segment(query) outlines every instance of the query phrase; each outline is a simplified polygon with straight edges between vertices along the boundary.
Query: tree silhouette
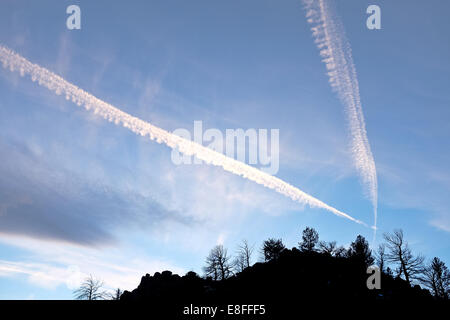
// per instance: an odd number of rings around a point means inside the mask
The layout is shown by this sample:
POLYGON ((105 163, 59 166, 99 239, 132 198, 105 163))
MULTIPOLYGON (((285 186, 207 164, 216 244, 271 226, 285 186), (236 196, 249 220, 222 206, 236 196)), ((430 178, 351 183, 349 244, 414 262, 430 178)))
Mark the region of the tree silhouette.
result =
POLYGON ((321 241, 319 243, 319 248, 320 252, 326 254, 324 255, 334 256, 337 248, 336 241, 329 242, 321 241))
POLYGON ((391 277, 394 277, 394 274, 391 268, 389 267, 387 267, 385 272, 386 274, 387 275, 391 277))
POLYGON ((367 241, 363 236, 359 235, 358 235, 355 241, 351 243, 350 247, 348 251, 348 257, 354 259, 359 262, 363 264, 366 268, 371 265, 373 264, 374 260, 371 253, 371 250, 367 241))
POLYGON ((313 228, 307 227, 303 230, 302 237, 302 242, 299 242, 299 246, 300 250, 306 252, 310 252, 314 251, 319 239, 319 237, 318 232, 313 228))
POLYGON ((338 246, 340 247, 335 248, 334 252, 334 256, 336 257, 340 257, 341 258, 346 256, 347 252, 347 250, 342 246, 338 246))
POLYGON ((111 300, 120 300, 120 298, 123 292, 120 288, 118 288, 114 291, 115 292, 111 294, 111 300))
POLYGON ((264 256, 264 260, 267 261, 278 259, 282 251, 286 249, 281 239, 275 239, 271 238, 265 241, 264 242, 262 248, 262 252, 264 256))
POLYGON ((433 295, 437 298, 442 299, 449 299, 450 291, 450 272, 445 263, 438 258, 434 257, 429 265, 424 269, 424 276, 420 280, 422 283, 432 290, 433 295))
POLYGON ((414 256, 406 241, 404 241, 403 236, 403 232, 400 228, 399 230, 395 230, 392 234, 386 232, 383 236, 386 241, 386 246, 389 251, 386 255, 386 261, 394 263, 398 265, 398 276, 404 275, 406 281, 409 285, 412 279, 420 280, 420 275, 424 270, 424 258, 422 255, 414 256))
POLYGON ((224 248, 223 245, 216 245, 210 252, 206 259, 206 265, 204 268, 205 275, 215 280, 222 280, 226 279, 232 275, 233 264, 231 262, 231 257, 227 253, 227 249, 224 248))
MULTIPOLYGON (((298 248, 286 249, 281 239, 271 238, 265 241, 261 249, 265 262, 260 262, 250 266, 252 249, 245 240, 238 247, 238 264, 235 270, 246 270, 232 274, 233 261, 223 246, 215 246, 206 258, 205 277, 200 278, 192 271, 183 276, 173 274, 169 271, 157 272, 152 276, 146 273, 138 287, 131 292, 125 291, 120 298, 125 301, 141 301, 152 308, 161 307, 165 313, 175 304, 188 305, 194 301, 225 302, 232 298, 233 302, 240 303, 247 301, 250 297, 256 301, 269 301, 282 310, 290 305, 296 310, 299 301, 306 303, 320 301, 326 306, 328 302, 340 301, 347 304, 350 300, 353 305, 363 302, 383 300, 396 302, 405 301, 433 301, 430 291, 411 285, 403 278, 394 278, 390 268, 398 267, 390 264, 387 257, 391 252, 387 244, 377 249, 378 264, 384 266, 385 271, 381 274, 382 282, 381 288, 372 291, 367 285, 368 275, 364 266, 373 263, 372 253, 365 238, 359 235, 351 244, 348 250, 336 246, 336 242, 321 242, 317 245, 305 246, 309 250, 317 250, 312 253, 299 250, 298 248)), ((439 297, 448 297, 449 271, 440 260, 434 259, 427 270, 428 279, 424 278, 425 283, 439 297)), ((316 243, 314 233, 310 227, 308 234, 313 234, 311 244, 316 243)), ((401 248, 404 255, 405 244, 403 240, 401 248)), ((407 273, 412 269, 407 268, 407 273)))
POLYGON ((107 295, 105 291, 103 291, 103 281, 96 279, 91 275, 86 278, 79 288, 74 291, 75 299, 80 300, 101 300, 106 299, 107 295))
POLYGON ((241 272, 245 269, 249 267, 251 264, 251 258, 253 253, 254 247, 249 245, 247 240, 243 240, 241 244, 239 245, 237 255, 235 262, 235 267, 237 272, 241 272))
POLYGON ((347 254, 347 250, 342 246, 338 247, 336 241, 327 242, 325 241, 320 241, 318 245, 319 252, 320 252, 328 256, 341 257, 345 257, 347 254))
POLYGON ((375 254, 377 263, 379 267, 380 271, 384 271, 385 262, 386 258, 386 252, 385 254, 386 245, 384 244, 380 244, 377 249, 377 250, 375 254))

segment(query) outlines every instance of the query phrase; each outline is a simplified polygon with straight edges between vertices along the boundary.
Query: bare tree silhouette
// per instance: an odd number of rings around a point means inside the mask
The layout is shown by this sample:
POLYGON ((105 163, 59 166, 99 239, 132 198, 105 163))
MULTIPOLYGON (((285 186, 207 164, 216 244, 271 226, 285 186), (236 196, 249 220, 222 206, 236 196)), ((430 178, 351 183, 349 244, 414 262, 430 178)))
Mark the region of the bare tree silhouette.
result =
POLYGON ((342 246, 338 246, 340 247, 335 248, 334 252, 334 256, 337 257, 341 258, 346 256, 347 252, 347 250, 342 246))
POLYGON ((376 261, 379 267, 380 271, 384 271, 385 262, 386 258, 386 254, 385 249, 386 251, 386 245, 384 244, 380 244, 377 249, 376 254, 375 252, 376 261))
POLYGON ((103 291, 103 281, 96 279, 91 275, 86 278, 79 288, 74 291, 75 299, 80 300, 101 300, 106 299, 107 295, 105 291, 103 291))
POLYGON ((249 245, 247 240, 243 240, 241 244, 239 245, 237 253, 237 256, 235 260, 235 267, 237 272, 241 272, 245 269, 249 267, 251 264, 251 258, 254 250, 254 246, 249 245))
POLYGON ((337 247, 336 241, 329 242, 321 241, 319 243, 319 251, 327 255, 332 256, 334 255, 337 247))
POLYGON ((215 280, 223 280, 229 278, 233 273, 233 265, 231 262, 231 257, 227 253, 227 249, 224 248, 223 245, 216 245, 210 252, 206 259, 206 265, 204 268, 205 275, 208 277, 212 277, 215 280))
POLYGON ((407 242, 403 238, 403 231, 400 229, 394 231, 392 234, 386 232, 383 236, 386 241, 386 246, 389 251, 386 255, 386 261, 398 264, 398 276, 404 275, 406 281, 410 284, 412 279, 419 280, 421 274, 424 270, 424 257, 421 255, 414 256, 407 242))
POLYGON ((120 300, 120 298, 123 292, 120 288, 117 288, 111 295, 110 293, 111 300, 120 300))

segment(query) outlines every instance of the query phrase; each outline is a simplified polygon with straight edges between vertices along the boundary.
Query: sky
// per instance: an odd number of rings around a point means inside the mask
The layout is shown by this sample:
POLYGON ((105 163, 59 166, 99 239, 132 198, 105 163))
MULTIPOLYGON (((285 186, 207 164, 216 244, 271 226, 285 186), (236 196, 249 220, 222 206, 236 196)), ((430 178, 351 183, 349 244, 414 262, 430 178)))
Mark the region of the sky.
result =
MULTIPOLYGON (((334 215, 324 209, 307 207, 253 182, 210 165, 175 165, 171 159, 171 149, 104 120, 16 73, 0 69, 0 299, 72 299, 72 292, 84 277, 92 275, 103 280, 107 288, 135 289, 144 274, 167 270, 180 274, 193 270, 202 275, 203 260, 214 245, 222 244, 233 254, 243 238, 256 246, 254 261, 260 260, 259 247, 267 237, 281 238, 288 248, 296 246, 306 225, 316 228, 321 239, 347 246, 360 234, 372 241, 373 229, 334 215)), ((342 104, 329 86, 327 73, 311 33, 301 1, 248 0, 82 1, 41 1, 3 0, 0 4, 0 43, 88 92, 134 116, 169 131, 184 128, 192 132, 194 121, 202 121, 204 129, 279 129, 279 170, 275 176, 371 226, 373 222, 373 209, 353 164, 348 121, 342 104), (81 8, 81 30, 66 29, 66 8, 74 3, 81 8)), ((382 234, 401 227, 414 253, 422 253, 429 259, 437 256, 450 265, 450 145, 450 90, 449 2, 445 1, 411 1, 354 0, 333 2, 350 44, 358 79, 367 133, 378 174, 378 232, 372 248, 382 242, 382 234), (381 30, 368 30, 366 8, 373 3, 381 7, 381 30)))

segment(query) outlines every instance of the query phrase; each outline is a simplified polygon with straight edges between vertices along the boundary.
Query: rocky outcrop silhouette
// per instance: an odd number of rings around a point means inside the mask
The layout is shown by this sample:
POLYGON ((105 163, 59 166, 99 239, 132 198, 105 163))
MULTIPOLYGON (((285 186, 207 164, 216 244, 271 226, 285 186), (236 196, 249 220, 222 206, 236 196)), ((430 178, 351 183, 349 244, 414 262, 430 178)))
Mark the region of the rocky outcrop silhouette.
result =
POLYGON ((122 301, 142 302, 154 308, 169 308, 175 306, 174 312, 181 314, 181 307, 192 305, 212 305, 247 304, 265 305, 273 314, 282 310, 293 312, 300 306, 307 306, 312 303, 319 303, 325 305, 329 303, 341 303, 349 304, 385 301, 395 302, 404 301, 418 301, 425 302, 434 300, 428 290, 423 289, 419 286, 410 286, 405 280, 382 273, 381 278, 381 289, 368 290, 366 283, 369 276, 366 272, 366 267, 362 261, 345 257, 334 257, 323 253, 313 252, 302 252, 294 248, 290 250, 284 250, 278 258, 267 262, 257 263, 241 272, 227 279, 219 281, 202 278, 193 272, 189 272, 184 276, 173 274, 169 271, 157 272, 152 276, 148 274, 142 277, 141 282, 137 288, 131 292, 125 291, 121 297, 122 301))

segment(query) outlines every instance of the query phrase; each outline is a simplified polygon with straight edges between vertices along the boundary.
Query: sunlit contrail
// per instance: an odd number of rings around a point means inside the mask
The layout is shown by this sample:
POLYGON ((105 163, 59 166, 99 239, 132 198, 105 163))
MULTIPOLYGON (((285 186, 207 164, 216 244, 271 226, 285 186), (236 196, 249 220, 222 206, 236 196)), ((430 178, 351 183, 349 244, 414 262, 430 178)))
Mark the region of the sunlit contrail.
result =
POLYGON ((159 143, 163 143, 171 148, 189 156, 194 156, 210 164, 221 167, 227 171, 255 182, 286 196, 302 204, 325 209, 335 214, 360 224, 365 224, 349 215, 334 208, 276 177, 270 175, 244 163, 228 157, 211 149, 189 140, 180 137, 124 112, 113 106, 99 99, 65 80, 61 77, 44 68, 32 63, 23 57, 9 49, 0 45, 0 60, 5 68, 9 67, 10 71, 19 71, 22 76, 27 75, 31 76, 32 81, 37 81, 39 85, 44 86, 58 95, 65 95, 67 100, 71 100, 79 106, 90 110, 108 120, 124 127, 142 136, 149 136, 151 140, 155 140, 159 143))
POLYGON ((306 9, 306 16, 308 21, 312 26, 311 30, 316 43, 328 71, 329 81, 331 86, 337 93, 340 99, 346 108, 349 124, 352 143, 352 153, 355 165, 366 189, 365 191, 372 203, 374 212, 374 238, 376 233, 377 217, 377 176, 375 164, 367 136, 364 118, 360 99, 359 88, 356 72, 349 43, 345 36, 344 28, 326 0, 302 0, 306 9))

